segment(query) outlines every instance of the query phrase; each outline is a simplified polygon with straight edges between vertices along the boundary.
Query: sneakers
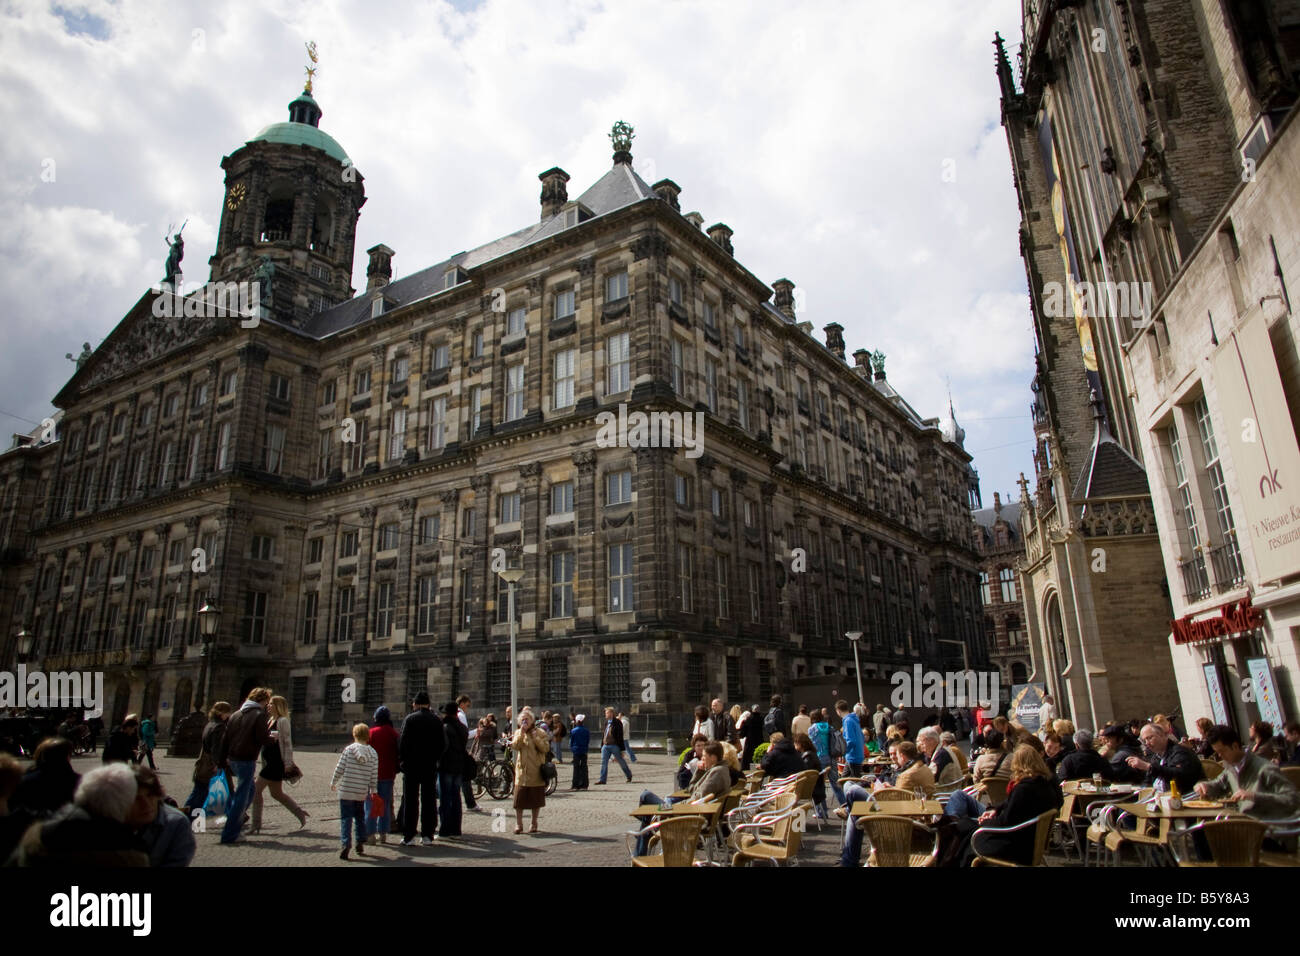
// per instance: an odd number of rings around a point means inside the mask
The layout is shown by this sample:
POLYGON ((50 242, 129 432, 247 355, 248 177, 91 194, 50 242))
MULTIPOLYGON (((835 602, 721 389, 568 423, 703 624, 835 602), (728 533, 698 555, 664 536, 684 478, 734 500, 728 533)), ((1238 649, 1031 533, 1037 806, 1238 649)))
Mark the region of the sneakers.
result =
POLYGON ((434 842, 434 838, 430 837, 423 837, 421 840, 421 845, 426 846, 432 846, 434 842))
POLYGON ((359 842, 356 847, 356 851, 359 856, 364 854, 364 842, 359 842))
POLYGON ((606 785, 606 781, 604 780, 598 780, 595 785, 606 785))
POLYGON ((415 842, 413 838, 404 838, 399 842, 399 846, 406 847, 413 846, 415 842))
POLYGON ((348 846, 344 846, 339 855, 340 860, 349 860, 349 852, 350 848, 348 846))
POLYGON ((387 834, 381 834, 377 835, 380 843, 386 845, 386 838, 387 834))
POLYGON ((626 777, 626 782, 630 784, 631 783, 633 782, 633 779, 631 775, 630 775, 626 777))

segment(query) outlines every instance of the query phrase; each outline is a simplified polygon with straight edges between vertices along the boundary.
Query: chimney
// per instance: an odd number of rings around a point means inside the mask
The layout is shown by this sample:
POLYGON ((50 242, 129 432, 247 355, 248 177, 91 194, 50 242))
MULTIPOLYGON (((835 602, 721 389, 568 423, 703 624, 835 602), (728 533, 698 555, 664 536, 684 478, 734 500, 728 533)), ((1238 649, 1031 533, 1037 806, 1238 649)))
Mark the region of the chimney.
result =
POLYGON ((652 188, 658 197, 676 211, 680 212, 678 197, 681 191, 681 187, 671 180, 666 178, 655 183, 652 188))
POLYGON ((731 239, 733 232, 731 228, 720 222, 708 227, 707 231, 708 237, 729 254, 735 255, 731 239))
POLYGON ((832 322, 823 327, 826 335, 826 347, 842 361, 845 361, 845 345, 843 335, 843 326, 837 323, 832 322))
POLYGON ((540 197, 541 209, 541 220, 545 220, 558 213, 568 200, 566 183, 571 179, 566 172, 556 166, 541 173, 538 178, 542 183, 542 189, 540 197))
POLYGON ((367 292, 386 286, 391 281, 392 275, 391 258, 395 254, 393 250, 385 245, 379 244, 367 250, 369 261, 367 272, 367 292))
POLYGON ((696 228, 701 229, 704 217, 698 211, 693 211, 684 215, 684 218, 696 228))
POLYGON ((1000 514, 1002 505, 999 492, 995 491, 993 496, 995 513, 1000 514))
POLYGON ((795 320, 793 293, 795 286, 790 280, 782 278, 773 283, 774 294, 774 306, 792 320, 795 320))
POLYGON ((797 328, 804 333, 811 336, 813 331, 813 326, 811 322, 806 321, 797 323, 797 328))
POLYGON ((853 357, 855 361, 855 367, 863 369, 869 369, 869 360, 870 352, 864 348, 860 348, 853 353, 853 357))

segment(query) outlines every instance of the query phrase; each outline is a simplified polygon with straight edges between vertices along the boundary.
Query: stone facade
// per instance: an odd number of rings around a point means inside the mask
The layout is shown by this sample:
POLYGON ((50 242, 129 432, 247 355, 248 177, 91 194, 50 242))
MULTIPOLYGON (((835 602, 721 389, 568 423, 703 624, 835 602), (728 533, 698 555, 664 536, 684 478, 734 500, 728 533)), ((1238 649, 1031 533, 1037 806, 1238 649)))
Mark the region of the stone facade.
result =
POLYGON ((1019 577, 1019 565, 1024 553, 1019 504, 1011 501, 1003 502, 1000 493, 994 492, 992 508, 975 510, 972 516, 975 524, 976 548, 981 552, 980 577, 981 601, 984 611, 984 629, 988 645, 990 662, 999 669, 1003 687, 1026 683, 1032 666, 1027 640, 1026 617, 1019 577))
POLYGON ((247 182, 240 203, 224 208, 212 280, 240 280, 263 254, 276 261, 274 306, 252 327, 235 315, 158 331, 147 294, 61 392, 58 439, 0 455, 9 533, 0 621, 34 635, 28 666, 105 669, 111 720, 130 709, 159 712, 165 733, 171 712, 268 685, 287 696, 303 731, 337 733, 382 702, 399 709, 423 686, 441 700, 468 691, 479 711, 508 703, 508 615, 494 557, 526 571, 517 591, 520 701, 566 711, 618 706, 633 714, 637 735, 688 726, 691 707, 712 697, 753 704, 807 676, 852 672, 846 631, 861 630, 865 674, 940 662, 940 640, 961 641, 975 664, 985 660, 968 498, 970 455, 911 409, 861 349, 849 365, 837 325, 822 345, 794 315, 792 282, 764 285, 733 257, 731 230, 679 211, 675 183, 643 184, 626 149, 588 192, 570 201, 562 169, 544 172, 540 222, 400 280, 391 280, 393 249, 372 247, 367 292, 320 312, 304 290, 346 282, 362 188, 338 159, 305 145, 257 141, 223 160, 229 182, 247 182), (602 441, 603 416, 654 411, 702 421, 699 447, 646 447, 602 441), (332 231, 308 232, 310 205, 333 195, 332 231), (205 601, 221 610, 216 638, 204 642, 195 613, 205 601), (278 191, 271 170, 297 168, 300 188, 278 191), (282 236, 264 228, 269 203, 292 225, 282 236))

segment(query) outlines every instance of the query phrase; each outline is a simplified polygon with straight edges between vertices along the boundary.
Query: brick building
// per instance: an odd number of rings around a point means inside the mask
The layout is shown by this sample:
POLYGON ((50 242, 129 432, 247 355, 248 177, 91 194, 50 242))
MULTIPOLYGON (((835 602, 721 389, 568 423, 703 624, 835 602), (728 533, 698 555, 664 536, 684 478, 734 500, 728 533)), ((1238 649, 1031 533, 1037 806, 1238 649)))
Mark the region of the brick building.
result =
POLYGON ((1032 666, 1025 625, 1026 618, 1020 583, 1019 562, 1024 553, 1019 502, 1003 501, 1000 493, 994 492, 992 507, 973 510, 977 550, 981 555, 979 578, 981 601, 984 611, 984 627, 990 663, 999 669, 1003 686, 1007 688, 1027 682, 1032 666))
POLYGON ((630 128, 616 127, 613 168, 573 199, 563 169, 542 172, 540 216, 500 239, 395 280, 389 246, 370 248, 365 291, 350 288, 356 221, 365 197, 363 180, 339 144, 319 127, 321 109, 309 92, 291 102, 289 122, 273 124, 223 160, 227 188, 210 280, 258 284, 260 315, 159 318, 159 293, 146 293, 58 394, 58 434, 0 455, 5 513, 0 621, 7 625, 6 661, 22 655, 32 667, 105 669, 111 720, 130 709, 159 712, 164 732, 172 712, 269 684, 289 696, 298 726, 331 732, 427 686, 439 699, 467 690, 478 708, 502 709, 509 699, 506 590, 490 564, 495 550, 526 573, 518 589, 520 699, 564 711, 613 704, 637 714, 637 730, 687 724, 691 707, 714 696, 751 704, 805 676, 852 672, 846 631, 863 630, 863 672, 874 677, 917 661, 939 667, 957 640, 976 664, 985 659, 969 510, 970 456, 891 388, 881 354, 858 349, 848 362, 840 325, 827 324, 824 344, 795 315, 793 282, 762 283, 735 259, 730 228, 681 211, 675 182, 645 183, 633 169, 630 128), (600 413, 659 412, 703 421, 700 447, 600 441, 600 413), (206 604, 221 611, 215 639, 204 641, 196 612, 206 604), (806 551, 806 570, 793 566, 794 549, 806 551))

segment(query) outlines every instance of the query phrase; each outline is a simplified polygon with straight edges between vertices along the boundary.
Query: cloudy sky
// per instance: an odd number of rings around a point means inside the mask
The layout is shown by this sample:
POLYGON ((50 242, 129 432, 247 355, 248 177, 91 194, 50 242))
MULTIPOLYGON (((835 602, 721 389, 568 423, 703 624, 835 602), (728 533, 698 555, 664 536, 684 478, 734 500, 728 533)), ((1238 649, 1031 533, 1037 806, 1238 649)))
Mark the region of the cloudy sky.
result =
MULTIPOLYGON (((766 283, 788 276, 800 289, 801 320, 842 323, 847 347, 885 351, 889 379, 924 417, 942 413, 949 385, 988 503, 1033 465, 1028 383, 1032 373, 1032 333, 1017 235, 1018 217, 993 68, 993 33, 1018 37, 1019 0, 687 2, 467 0, 379 4, 362 0, 224 0, 220 4, 158 0, 48 4, 28 0, 0 0, 0 264, 4 343, 0 351, 0 430, 29 431, 74 369, 63 355, 100 342, 162 271, 167 228, 186 219, 186 272, 198 273, 213 250, 223 195, 221 160, 264 126, 287 118, 286 105, 302 88, 305 40, 317 41, 321 67, 315 86, 324 128, 342 144, 364 177, 368 199, 359 221, 358 251, 382 241, 396 250, 395 274, 405 275, 536 220, 540 171, 558 165, 570 173, 575 196, 610 167, 609 127, 619 118, 636 126, 635 168, 649 182, 668 176, 682 186, 681 207, 732 226, 737 258, 766 283)), ((357 255, 353 285, 364 288, 365 257, 357 255)))

